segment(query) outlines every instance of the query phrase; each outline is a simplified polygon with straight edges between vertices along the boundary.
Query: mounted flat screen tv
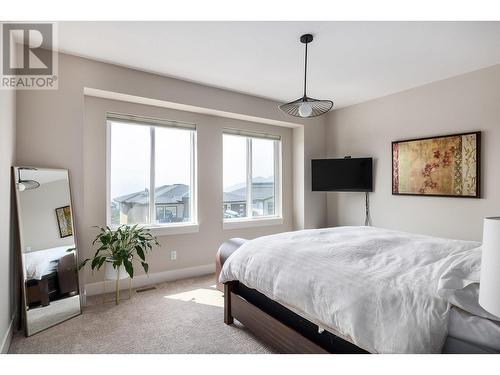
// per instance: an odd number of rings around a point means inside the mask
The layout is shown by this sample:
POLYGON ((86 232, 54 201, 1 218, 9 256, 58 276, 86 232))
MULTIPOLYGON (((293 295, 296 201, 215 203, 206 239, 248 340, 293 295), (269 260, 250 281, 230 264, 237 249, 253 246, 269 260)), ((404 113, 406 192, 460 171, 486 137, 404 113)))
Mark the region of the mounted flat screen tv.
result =
POLYGON ((312 191, 331 191, 354 192, 369 192, 373 191, 372 174, 372 158, 344 158, 340 159, 322 159, 312 160, 312 191))

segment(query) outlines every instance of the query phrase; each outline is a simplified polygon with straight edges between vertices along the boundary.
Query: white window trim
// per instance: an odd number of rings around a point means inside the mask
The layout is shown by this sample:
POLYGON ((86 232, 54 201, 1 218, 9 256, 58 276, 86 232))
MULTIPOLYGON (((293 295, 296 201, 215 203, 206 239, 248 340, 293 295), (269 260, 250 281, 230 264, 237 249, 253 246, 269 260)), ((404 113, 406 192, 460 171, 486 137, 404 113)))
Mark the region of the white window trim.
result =
MULTIPOLYGON (((140 227, 151 230, 151 233, 156 236, 195 233, 199 231, 198 216, 197 176, 197 163, 196 148, 197 144, 196 139, 197 134, 196 128, 186 127, 187 130, 191 129, 191 185, 192 201, 190 208, 191 220, 188 222, 161 224, 152 223, 148 224, 139 224, 140 227)), ((106 122, 106 221, 107 225, 113 230, 120 226, 111 224, 111 198, 110 194, 111 184, 111 124, 113 121, 118 122, 128 122, 121 120, 117 114, 108 112, 106 122)), ((129 116, 127 117, 136 119, 132 123, 149 127, 151 132, 150 137, 150 186, 154 186, 155 176, 155 127, 172 127, 183 128, 180 126, 171 126, 160 121, 157 123, 147 121, 141 122, 141 117, 129 116)), ((154 204, 150 204, 149 216, 151 221, 156 215, 154 204)), ((150 202, 154 202, 154 189, 150 189, 150 202)))
MULTIPOLYGON (((199 232, 199 224, 195 223, 185 222, 180 223, 162 224, 150 225, 142 224, 138 224, 138 227, 150 230, 154 236, 175 235, 184 234, 195 233, 199 232)), ((116 230, 120 225, 110 225, 110 230, 116 230)))
POLYGON ((253 219, 252 210, 253 203, 252 178, 252 140, 248 137, 246 140, 246 190, 247 194, 246 209, 246 219, 253 219))
POLYGON ((277 225, 282 225, 284 221, 282 217, 278 216, 265 216, 263 217, 246 218, 230 219, 225 219, 223 222, 223 229, 226 230, 237 229, 242 228, 257 227, 277 225))
POLYGON ((175 223, 164 225, 150 225, 146 227, 149 229, 154 236, 175 235, 194 233, 199 232, 199 224, 195 223, 184 222, 182 223, 175 223))
POLYGON ((223 134, 236 135, 244 136, 246 139, 246 182, 247 186, 246 217, 240 218, 223 219, 222 221, 224 230, 227 230, 240 228, 279 225, 283 224, 282 207, 282 141, 281 137, 267 134, 263 134, 259 137, 259 133, 241 131, 237 131, 233 129, 224 129, 223 134), (252 155, 251 138, 262 138, 275 140, 274 147, 274 151, 275 199, 275 215, 261 216, 252 216, 252 191, 251 187, 252 177, 252 155))

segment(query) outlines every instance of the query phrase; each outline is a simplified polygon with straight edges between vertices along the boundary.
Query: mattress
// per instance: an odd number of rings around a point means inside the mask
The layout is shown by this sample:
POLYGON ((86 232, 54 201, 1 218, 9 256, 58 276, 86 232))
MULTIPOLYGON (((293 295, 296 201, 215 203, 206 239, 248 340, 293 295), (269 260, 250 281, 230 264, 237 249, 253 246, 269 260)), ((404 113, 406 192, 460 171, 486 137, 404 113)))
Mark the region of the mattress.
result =
POLYGON ((500 321, 495 321, 470 314, 458 308, 454 307, 450 311, 448 327, 448 336, 458 340, 500 352, 500 321))

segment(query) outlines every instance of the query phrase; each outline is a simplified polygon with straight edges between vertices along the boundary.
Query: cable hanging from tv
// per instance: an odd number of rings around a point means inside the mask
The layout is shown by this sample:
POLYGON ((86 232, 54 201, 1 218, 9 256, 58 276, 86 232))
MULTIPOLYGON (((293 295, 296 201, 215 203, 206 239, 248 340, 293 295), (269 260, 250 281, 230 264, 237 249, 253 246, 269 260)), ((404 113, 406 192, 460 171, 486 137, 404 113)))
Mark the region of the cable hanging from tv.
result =
POLYGON ((371 226, 372 224, 370 213, 369 198, 369 192, 365 192, 365 226, 371 226))

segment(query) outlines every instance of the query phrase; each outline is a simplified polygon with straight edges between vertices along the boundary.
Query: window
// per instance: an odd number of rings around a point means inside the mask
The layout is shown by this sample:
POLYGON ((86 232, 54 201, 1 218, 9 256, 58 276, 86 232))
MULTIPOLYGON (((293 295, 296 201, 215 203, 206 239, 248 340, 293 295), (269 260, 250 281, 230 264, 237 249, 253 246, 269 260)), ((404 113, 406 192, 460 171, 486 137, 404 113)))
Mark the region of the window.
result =
POLYGON ((281 216, 281 191, 280 187, 281 143, 280 137, 235 130, 225 130, 223 136, 223 217, 226 222, 235 219, 250 219, 281 216))
POLYGON ((108 114, 108 224, 115 227, 124 224, 139 224, 154 227, 196 222, 194 185, 195 177, 195 125, 167 121, 165 120, 115 114, 108 114))

